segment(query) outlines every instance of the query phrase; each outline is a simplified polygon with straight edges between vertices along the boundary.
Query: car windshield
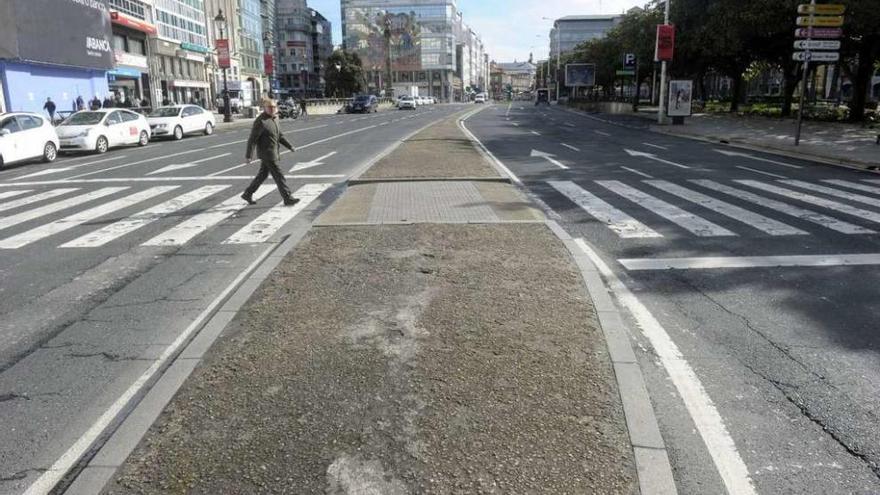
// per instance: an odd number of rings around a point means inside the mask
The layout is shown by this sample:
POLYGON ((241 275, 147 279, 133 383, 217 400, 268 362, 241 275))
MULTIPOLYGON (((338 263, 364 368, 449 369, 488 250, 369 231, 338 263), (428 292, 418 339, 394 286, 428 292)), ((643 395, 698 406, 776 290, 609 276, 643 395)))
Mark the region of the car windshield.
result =
POLYGON ((78 112, 67 119, 62 125, 94 125, 100 123, 106 114, 102 112, 78 112))
POLYGON ((151 117, 174 117, 179 114, 181 109, 177 107, 162 107, 164 108, 159 108, 155 110, 148 115, 151 117))

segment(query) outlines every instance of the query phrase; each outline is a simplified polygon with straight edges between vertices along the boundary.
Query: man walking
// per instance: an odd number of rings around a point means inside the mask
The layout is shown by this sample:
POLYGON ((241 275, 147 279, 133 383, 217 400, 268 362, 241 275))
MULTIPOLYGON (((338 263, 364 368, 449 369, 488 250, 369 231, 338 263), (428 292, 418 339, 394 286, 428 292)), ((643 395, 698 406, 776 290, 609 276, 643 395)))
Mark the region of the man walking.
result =
POLYGON ((55 125, 55 117, 56 107, 55 103, 50 99, 52 98, 48 96, 43 108, 48 114, 50 118, 52 125, 55 125))
POLYGON ((306 99, 304 95, 303 98, 299 100, 300 112, 300 116, 305 120, 307 120, 308 115, 306 99))
POLYGON ((257 148, 257 156, 261 161, 260 170, 252 182, 240 197, 250 204, 255 204, 253 195, 264 181, 271 174, 282 197, 286 206, 291 206, 298 203, 299 199, 293 198, 287 185, 284 175, 279 166, 280 156, 279 149, 282 144, 291 151, 295 151, 294 147, 286 140, 281 131, 276 114, 277 104, 274 100, 264 99, 262 103, 263 113, 257 117, 254 123, 247 144, 246 161, 249 165, 252 161, 254 148, 257 148))

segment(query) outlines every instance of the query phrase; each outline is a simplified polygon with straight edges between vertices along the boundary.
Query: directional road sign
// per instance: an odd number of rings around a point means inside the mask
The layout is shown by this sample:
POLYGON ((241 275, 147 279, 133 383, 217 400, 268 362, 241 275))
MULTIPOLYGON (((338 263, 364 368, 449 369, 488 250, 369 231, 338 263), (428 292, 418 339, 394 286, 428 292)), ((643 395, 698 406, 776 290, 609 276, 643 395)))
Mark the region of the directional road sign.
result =
POLYGON ((812 17, 808 16, 799 16, 796 23, 799 26, 830 27, 841 27, 844 23, 844 16, 816 16, 812 17))
POLYGON ((801 50, 839 50, 841 46, 841 42, 836 40, 796 40, 794 43, 794 48, 801 50))
POLYGON ((839 60, 840 56, 839 52, 794 52, 792 57, 794 61, 831 62, 835 62, 839 60))
POLYGON ((798 14, 805 14, 828 15, 843 15, 846 9, 845 5, 839 4, 818 4, 814 5, 806 4, 802 4, 798 6, 798 14))
POLYGON ((798 38, 809 38, 832 39, 836 39, 842 37, 843 33, 842 29, 838 28, 800 28, 795 31, 795 36, 798 38))

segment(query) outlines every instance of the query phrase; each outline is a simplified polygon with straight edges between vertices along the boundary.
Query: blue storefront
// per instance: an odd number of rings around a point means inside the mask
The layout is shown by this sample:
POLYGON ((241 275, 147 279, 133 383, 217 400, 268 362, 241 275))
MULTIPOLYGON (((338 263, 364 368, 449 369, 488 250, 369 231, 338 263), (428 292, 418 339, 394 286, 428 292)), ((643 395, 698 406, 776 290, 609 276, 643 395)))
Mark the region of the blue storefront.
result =
POLYGON ((59 111, 70 111, 79 95, 87 102, 97 96, 100 100, 108 95, 107 71, 113 68, 112 31, 106 0, 90 0, 86 2, 58 2, 54 0, 11 0, 16 8, 0 20, 0 89, 4 110, 41 112, 47 97, 51 97, 59 111))

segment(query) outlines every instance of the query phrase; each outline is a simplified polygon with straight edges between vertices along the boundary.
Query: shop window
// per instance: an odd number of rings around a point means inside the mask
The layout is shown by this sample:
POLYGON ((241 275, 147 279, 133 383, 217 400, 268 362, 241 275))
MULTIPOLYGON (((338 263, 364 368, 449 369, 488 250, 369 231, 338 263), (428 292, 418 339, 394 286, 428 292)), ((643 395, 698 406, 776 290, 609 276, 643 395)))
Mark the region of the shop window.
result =
POLYGON ((143 40, 135 39, 129 39, 128 44, 129 52, 134 54, 141 55, 146 55, 145 44, 143 40))
POLYGON ((113 46, 115 50, 120 51, 126 51, 126 40, 124 36, 115 34, 113 36, 113 46))

